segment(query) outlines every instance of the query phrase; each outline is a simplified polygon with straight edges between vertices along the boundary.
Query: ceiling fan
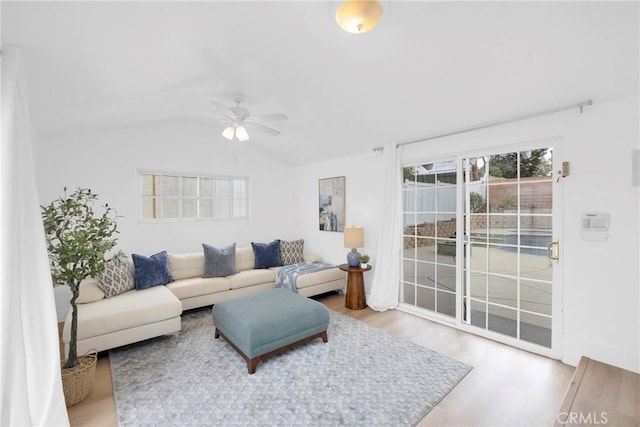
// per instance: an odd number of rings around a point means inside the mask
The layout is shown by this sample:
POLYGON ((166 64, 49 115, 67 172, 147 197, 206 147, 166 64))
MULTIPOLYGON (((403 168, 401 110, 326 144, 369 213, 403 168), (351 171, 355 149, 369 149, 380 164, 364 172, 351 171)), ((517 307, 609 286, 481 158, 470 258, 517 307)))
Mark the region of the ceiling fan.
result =
POLYGON ((246 109, 240 106, 244 99, 244 95, 240 93, 234 95, 235 106, 228 107, 221 103, 213 100, 209 101, 221 112, 224 117, 216 120, 216 121, 227 124, 222 134, 226 138, 233 141, 245 141, 249 139, 249 135, 247 129, 260 131, 275 136, 280 135, 279 131, 263 124, 259 121, 280 120, 286 120, 289 118, 284 114, 269 114, 253 115, 246 109))

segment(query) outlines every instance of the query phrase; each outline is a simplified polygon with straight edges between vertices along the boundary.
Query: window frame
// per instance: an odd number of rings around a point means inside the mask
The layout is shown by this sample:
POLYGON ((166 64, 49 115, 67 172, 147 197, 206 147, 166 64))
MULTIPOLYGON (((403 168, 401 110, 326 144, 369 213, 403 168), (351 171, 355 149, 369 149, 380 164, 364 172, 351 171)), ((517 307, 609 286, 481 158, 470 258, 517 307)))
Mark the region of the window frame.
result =
POLYGON ((204 222, 227 221, 246 221, 250 219, 250 180, 249 176, 229 175, 218 175, 160 170, 137 169, 137 219, 138 223, 204 222), (163 218, 163 203, 158 204, 160 211, 157 218, 144 218, 144 200, 155 200, 178 199, 178 217, 163 218), (224 200, 217 196, 216 181, 224 181, 228 183, 229 189, 229 197, 224 199, 228 208, 228 216, 216 216, 216 199, 224 200), (178 195, 168 195, 162 194, 162 187, 163 177, 175 177, 179 178, 178 195), (144 176, 151 176, 160 181, 160 194, 144 195, 144 176), (213 180, 213 196, 200 194, 200 183, 202 179, 213 180), (183 178, 196 179, 195 187, 196 195, 184 195, 183 178), (196 210, 195 217, 184 217, 184 200, 196 201, 196 210), (212 217, 201 217, 201 204, 203 200, 212 201, 212 217), (244 183, 244 197, 234 192, 234 184, 237 180, 244 183), (234 208, 239 200, 241 204, 240 215, 236 213, 234 208))

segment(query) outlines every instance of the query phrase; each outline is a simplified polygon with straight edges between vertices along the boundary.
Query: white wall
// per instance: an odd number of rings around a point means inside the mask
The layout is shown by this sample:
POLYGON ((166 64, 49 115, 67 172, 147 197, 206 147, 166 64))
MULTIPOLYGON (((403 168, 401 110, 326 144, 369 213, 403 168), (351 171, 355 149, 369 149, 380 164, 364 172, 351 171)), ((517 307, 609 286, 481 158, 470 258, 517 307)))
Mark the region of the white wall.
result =
MULTIPOLYGON (((576 366, 581 354, 640 373, 640 304, 638 264, 640 260, 639 188, 631 185, 631 152, 640 147, 638 97, 600 103, 596 101, 581 114, 575 110, 448 138, 406 146, 403 155, 405 161, 439 158, 474 150, 554 137, 561 137, 563 160, 571 161, 571 175, 562 181, 564 198, 561 244, 563 278, 564 316, 562 360, 576 366), (586 242, 580 235, 580 215, 586 211, 602 211, 611 213, 610 238, 603 242, 586 242)), ((347 224, 355 222, 365 226, 366 249, 372 256, 372 264, 386 255, 374 253, 375 243, 382 231, 379 219, 384 200, 379 192, 381 186, 381 157, 374 152, 363 155, 299 167, 296 173, 298 178, 294 207, 294 215, 305 239, 331 255, 332 262, 343 262, 347 250, 342 247, 342 233, 317 232, 317 179, 345 174, 347 187, 346 194, 347 224)), ((370 276, 365 279, 368 289, 371 282, 370 276)))
POLYGON ((63 285, 53 287, 54 298, 56 307, 56 314, 58 323, 65 321, 68 311, 70 308, 70 302, 72 295, 70 287, 63 285))
MULTIPOLYGON (((343 246, 343 232, 320 231, 318 221, 318 179, 340 176, 345 176, 346 189, 345 193, 346 199, 345 216, 346 226, 359 225, 364 226, 365 247, 359 249, 360 254, 368 253, 371 257, 370 264, 375 265, 378 256, 376 249, 379 234, 382 230, 378 222, 381 215, 384 201, 380 192, 383 185, 383 166, 381 153, 367 153, 369 154, 301 166, 295 172, 297 186, 294 190, 294 210, 295 228, 299 230, 307 245, 314 248, 314 252, 322 253, 324 259, 331 263, 340 264, 346 263, 346 256, 350 249, 343 246)), ((365 285, 368 291, 376 268, 365 275, 365 285)))
MULTIPOLYGON (((375 272, 375 265, 386 255, 375 253, 377 240, 384 230, 379 222, 384 201, 382 197, 382 156, 375 152, 291 168, 246 145, 231 145, 211 134, 210 129, 193 125, 165 124, 69 138, 40 139, 36 147, 40 199, 45 203, 60 195, 63 187, 89 186, 125 217, 119 220, 121 249, 146 254, 165 249, 169 251, 199 251, 202 243, 223 244, 234 241, 241 245, 278 238, 288 239, 305 238, 305 248, 321 255, 329 262, 344 263, 348 249, 343 247, 343 233, 318 231, 318 178, 346 176, 346 223, 365 226, 365 247, 360 251, 371 254, 374 270, 366 274, 365 281, 368 291, 375 272), (136 172, 139 167, 189 172, 250 175, 252 190, 252 219, 244 222, 137 224, 136 172)), ((406 161, 442 157, 468 151, 553 137, 562 137, 563 159, 571 162, 571 176, 562 181, 564 193, 562 251, 564 299, 563 361, 576 365, 581 354, 640 373, 640 277, 638 265, 640 259, 639 188, 631 186, 631 151, 639 148, 638 117, 638 97, 602 103, 597 100, 581 114, 571 111, 485 130, 405 147, 403 157, 406 161), (578 221, 584 211, 605 211, 611 214, 610 238, 606 241, 597 243, 582 240, 578 221)))
POLYGON ((70 137, 39 138, 35 149, 40 200, 43 205, 63 194, 63 188, 89 187, 98 194, 101 203, 107 202, 123 217, 118 219, 119 231, 119 248, 128 253, 150 254, 163 250, 171 252, 196 252, 202 250, 201 243, 226 244, 236 241, 239 246, 249 246, 251 241, 266 242, 278 238, 288 240, 299 236, 291 227, 291 189, 288 166, 274 159, 246 143, 231 143, 209 127, 196 124, 165 123, 161 125, 128 128, 70 137), (155 223, 139 223, 137 217, 137 172, 139 168, 165 171, 246 176, 250 177, 251 216, 249 220, 155 223))

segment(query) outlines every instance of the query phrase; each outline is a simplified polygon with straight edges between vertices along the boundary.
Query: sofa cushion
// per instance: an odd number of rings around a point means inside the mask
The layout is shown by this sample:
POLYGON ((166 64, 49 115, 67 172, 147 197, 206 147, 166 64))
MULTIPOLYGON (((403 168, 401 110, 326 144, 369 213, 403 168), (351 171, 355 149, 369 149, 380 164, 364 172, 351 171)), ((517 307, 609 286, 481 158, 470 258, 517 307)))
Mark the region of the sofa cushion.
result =
POLYGON ((255 262, 255 257, 254 252, 252 247, 244 247, 238 248, 237 246, 236 251, 236 265, 237 271, 250 270, 254 268, 255 262))
POLYGON ((254 269, 248 270, 241 271, 236 274, 227 277, 231 289, 237 289, 270 282, 275 284, 275 278, 276 272, 269 269, 254 269))
POLYGON ((254 269, 266 269, 271 267, 282 266, 283 264, 280 255, 280 240, 275 240, 269 243, 259 243, 251 242, 255 257, 254 269))
POLYGON ((303 252, 304 240, 302 239, 292 241, 281 241, 280 246, 280 252, 282 263, 285 265, 290 265, 302 262, 304 262, 303 252))
POLYGON ((98 301, 105 298, 105 294, 99 287, 96 279, 90 277, 80 282, 79 289, 79 295, 75 302, 78 304, 84 304, 93 302, 98 301))
POLYGON ((178 254, 172 253, 168 253, 168 262, 170 271, 173 278, 175 280, 194 277, 201 277, 204 272, 204 256, 203 252, 198 252, 194 253, 182 253, 178 254))
POLYGON ((307 287, 342 279, 344 280, 345 276, 345 272, 341 271, 339 268, 335 267, 330 269, 322 270, 307 274, 303 274, 297 277, 296 282, 296 286, 299 290, 307 287))
POLYGON ((132 254, 135 272, 135 286, 137 290, 140 290, 155 286, 167 284, 173 281, 169 268, 166 250, 148 257, 136 254, 132 254))
MULTIPOLYGON (((182 311, 182 306, 180 302, 169 290, 162 286, 158 286, 140 291, 133 290, 128 291, 114 298, 106 299, 89 304, 78 305, 78 340, 123 330, 173 318, 180 315, 182 311)), ((68 314, 67 323, 70 322, 71 309, 68 314)), ((65 342, 69 341, 67 336, 65 342)))
POLYGON ((309 253, 304 253, 304 257, 303 255, 304 262, 311 262, 322 261, 322 257, 320 255, 309 253))
POLYGON ((203 243, 204 258, 205 262, 203 278, 222 277, 237 273, 236 264, 236 242, 232 244, 224 247, 217 247, 209 245, 203 243))
POLYGON ((211 278, 207 278, 197 277, 178 280, 171 283, 166 286, 175 296, 181 300, 193 297, 227 291, 230 289, 230 283, 228 279, 223 277, 211 278))
POLYGON ((106 264, 104 271, 96 276, 97 284, 104 293, 106 298, 110 298, 135 288, 134 267, 132 260, 128 259, 120 259, 122 260, 113 261, 106 264))

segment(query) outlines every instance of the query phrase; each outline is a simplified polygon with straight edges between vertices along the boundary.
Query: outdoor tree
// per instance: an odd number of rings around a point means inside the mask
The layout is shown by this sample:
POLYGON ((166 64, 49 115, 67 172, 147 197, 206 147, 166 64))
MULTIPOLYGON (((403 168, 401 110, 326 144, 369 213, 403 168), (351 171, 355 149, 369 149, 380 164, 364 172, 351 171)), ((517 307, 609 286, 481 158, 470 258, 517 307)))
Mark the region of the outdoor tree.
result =
POLYGON ((548 149, 538 149, 534 150, 531 150, 530 154, 527 159, 522 155, 520 161, 520 177, 542 176, 546 176, 551 172, 552 168, 551 159, 544 156, 547 154, 548 149))
POLYGON ((521 153, 509 153, 491 156, 489 164, 490 175, 495 177, 514 178, 518 177, 518 155, 520 158, 520 177, 545 176, 551 171, 551 160, 545 157, 549 149, 537 149, 529 151, 527 155, 521 153))
POLYGON ((473 213, 486 212, 486 201, 484 197, 479 193, 475 192, 470 192, 470 212, 473 213))
POLYGON ((509 178, 517 178, 517 157, 518 153, 507 153, 500 155, 494 155, 490 157, 489 166, 489 173, 491 176, 509 178))

